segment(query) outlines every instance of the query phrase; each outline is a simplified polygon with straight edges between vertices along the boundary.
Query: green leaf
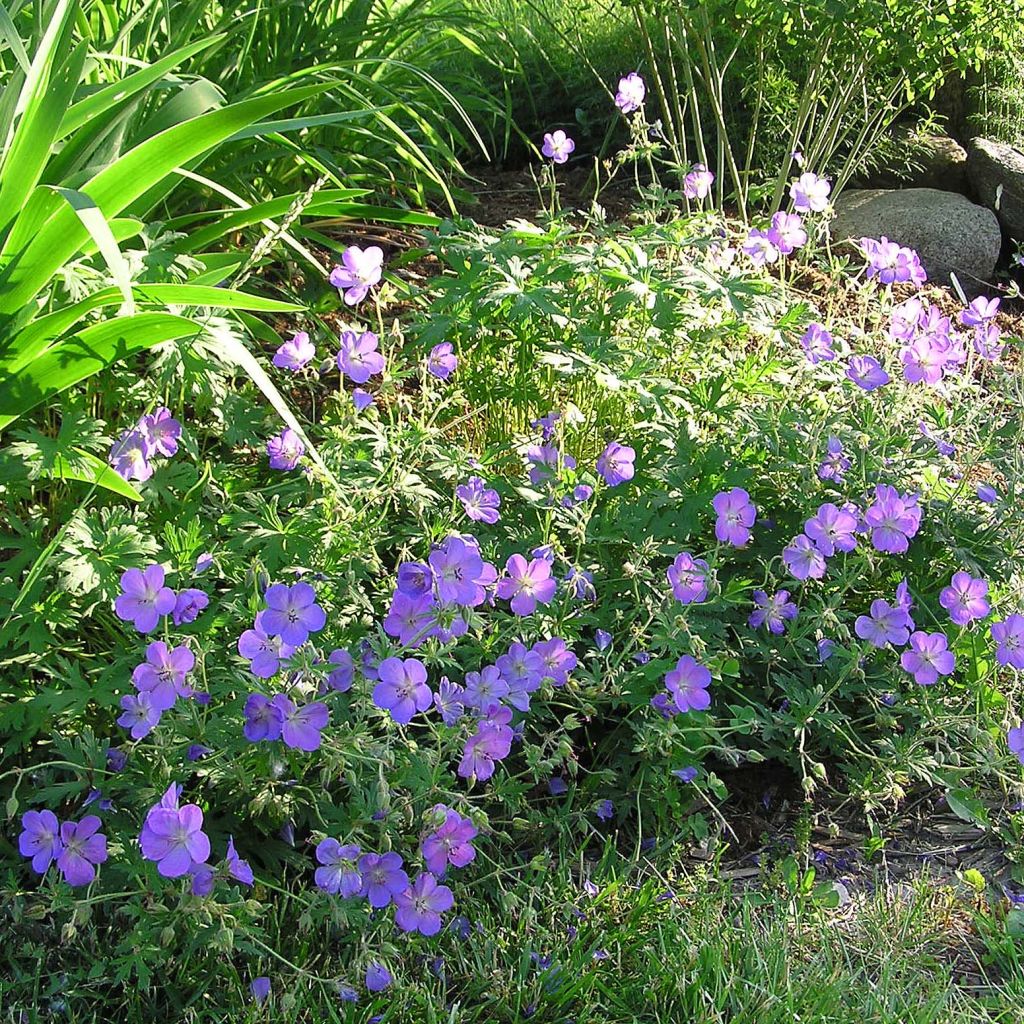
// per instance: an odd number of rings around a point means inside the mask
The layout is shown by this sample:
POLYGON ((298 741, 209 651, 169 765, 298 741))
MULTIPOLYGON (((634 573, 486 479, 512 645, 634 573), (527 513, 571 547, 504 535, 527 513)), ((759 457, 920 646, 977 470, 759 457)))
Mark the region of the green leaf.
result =
POLYGON ((108 465, 94 455, 78 448, 72 448, 74 458, 70 460, 58 453, 55 459, 54 468, 46 474, 58 479, 78 481, 93 484, 134 501, 141 501, 142 496, 134 486, 125 480, 108 465))

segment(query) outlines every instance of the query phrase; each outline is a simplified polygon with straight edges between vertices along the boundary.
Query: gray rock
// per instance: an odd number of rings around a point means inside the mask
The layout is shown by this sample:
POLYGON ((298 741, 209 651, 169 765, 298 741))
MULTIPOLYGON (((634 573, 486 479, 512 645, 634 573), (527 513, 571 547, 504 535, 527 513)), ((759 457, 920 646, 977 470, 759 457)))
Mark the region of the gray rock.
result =
POLYGON ((857 190, 843 192, 836 203, 836 215, 831 226, 832 239, 838 243, 867 237, 878 238, 882 236, 917 251, 932 284, 949 284, 950 273, 954 273, 967 290, 990 279, 1000 254, 1002 239, 998 221, 992 211, 971 202, 960 194, 932 189, 916 188, 896 190, 857 190))
POLYGON ((1024 241, 1024 154, 1008 145, 983 138, 974 138, 969 145, 967 168, 969 182, 980 202, 994 211, 1007 235, 1018 241, 1024 241))
POLYGON ((907 154, 908 163, 912 164, 899 175, 884 167, 867 175, 864 187, 886 189, 909 188, 929 188, 955 192, 967 192, 967 151, 950 136, 938 134, 919 134, 903 129, 896 132, 895 141, 907 154))

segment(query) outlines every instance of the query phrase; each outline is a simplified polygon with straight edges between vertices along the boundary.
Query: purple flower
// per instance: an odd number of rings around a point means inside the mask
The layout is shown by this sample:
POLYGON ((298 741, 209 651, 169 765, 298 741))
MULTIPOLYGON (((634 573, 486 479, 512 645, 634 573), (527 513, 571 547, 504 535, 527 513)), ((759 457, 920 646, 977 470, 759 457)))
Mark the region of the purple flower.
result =
POLYGON ((453 345, 449 342, 444 342, 434 346, 431 350, 427 363, 427 370, 433 376, 441 380, 446 381, 456 371, 458 360, 454 354, 453 345))
POLYGON ((526 453, 526 459, 529 466, 529 479, 534 486, 539 487, 550 485, 563 469, 574 470, 577 464, 575 459, 571 454, 561 452, 553 446, 531 446, 526 453))
POLYGON ((767 233, 767 238, 781 255, 790 255, 798 248, 806 244, 808 237, 799 214, 779 211, 772 216, 771 225, 767 233))
POLYGON ((822 212, 827 209, 831 185, 825 178, 820 178, 814 173, 806 172, 790 184, 790 193, 795 211, 800 213, 815 212, 822 212))
POLYGON ((527 616, 534 611, 538 603, 546 605, 553 599, 557 585, 556 580, 551 577, 551 567, 548 562, 535 558, 528 563, 522 555, 514 554, 506 562, 507 576, 498 581, 496 591, 497 596, 502 599, 510 599, 512 613, 521 616, 527 616))
POLYGON ((1020 722, 1016 727, 1011 727, 1008 731, 1007 740, 1009 749, 1024 765, 1024 722, 1020 722))
POLYGON ((158 564, 150 564, 143 570, 135 568, 126 570, 122 575, 120 581, 121 592, 115 600, 115 613, 120 620, 133 623, 138 632, 147 633, 155 628, 160 617, 172 613, 176 600, 174 591, 164 585, 165 575, 164 569, 158 564))
POLYGON ((877 278, 882 285, 890 285, 894 283, 912 283, 919 286, 926 282, 927 276, 921 264, 917 253, 909 248, 902 247, 883 236, 879 239, 861 238, 861 246, 868 261, 867 272, 867 279, 877 278))
POLYGON ((196 743, 189 746, 186 752, 186 759, 190 762, 196 762, 207 756, 213 752, 211 747, 196 743))
POLYGON ((472 845, 472 840, 477 836, 478 831, 469 818, 464 818, 456 811, 440 805, 434 810, 444 814, 444 821, 437 829, 423 840, 421 851, 425 865, 430 872, 439 877, 443 875, 448 866, 459 868, 464 867, 475 859, 476 852, 472 845))
POLYGON ((824 503, 819 508, 815 516, 805 522, 805 532, 818 550, 827 558, 832 557, 837 551, 848 552, 855 549, 857 542, 855 534, 858 527, 858 520, 851 512, 832 503, 824 503))
POLYGON ((318 887, 327 893, 338 894, 345 898, 351 898, 360 894, 363 886, 363 879, 359 872, 357 864, 361 854, 360 847, 356 845, 341 845, 335 838, 325 838, 316 847, 316 858, 321 867, 316 868, 315 881, 318 887))
POLYGON ((266 443, 266 449, 269 460, 269 468, 277 470, 290 471, 295 469, 305 452, 305 447, 299 435, 290 428, 286 427, 277 435, 269 439, 266 443))
POLYGON ((189 869, 188 873, 191 877, 190 890, 193 896, 202 897, 210 895, 215 888, 216 874, 212 866, 204 863, 198 864, 193 863, 189 869))
POLYGON ((373 395, 361 388, 355 388, 351 395, 353 404, 357 412, 362 412, 374 403, 373 395))
POLYGON ((618 88, 614 100, 616 107, 624 114, 629 114, 639 109, 643 106, 646 95, 646 88, 643 78, 636 72, 632 72, 619 79, 618 88))
POLYGON ((870 605, 870 616, 862 615, 857 618, 855 624, 856 635, 862 639, 867 640, 875 647, 882 648, 889 644, 903 647, 908 641, 912 624, 909 614, 903 607, 889 605, 884 599, 877 599, 870 605))
POLYGON ((987 298, 983 296, 979 296, 972 301, 968 307, 961 312, 960 321, 964 326, 973 327, 981 326, 997 315, 1000 302, 999 298, 987 298))
POLYGON ((486 709, 499 702, 509 694, 509 684, 496 666, 488 666, 483 668, 478 672, 467 672, 465 678, 465 686, 462 700, 465 705, 482 710, 486 709))
POLYGON ((270 995, 271 987, 271 982, 268 976, 260 976, 253 979, 250 985, 250 991, 254 1001, 258 1004, 264 1004, 270 995))
POLYGON ((792 576, 800 582, 809 578, 820 579, 825 575, 826 569, 825 557, 823 553, 812 541, 807 535, 799 534, 784 550, 782 556, 783 561, 792 576))
POLYGON ((41 811, 30 810, 24 814, 21 821, 23 830, 19 836, 19 851, 23 857, 31 858, 32 868, 39 874, 44 874, 52 861, 60 855, 62 848, 60 833, 61 827, 58 820, 51 810, 45 809, 41 811))
POLYGON ((876 550, 885 553, 901 554, 908 550, 909 542, 916 534, 919 528, 922 514, 916 494, 901 495, 895 488, 887 485, 877 485, 875 489, 875 502, 865 511, 865 522, 871 531, 871 542, 876 550))
POLYGON ((240 655, 250 661, 250 670, 253 675, 262 679, 270 678, 278 672, 281 661, 290 657, 294 652, 294 647, 283 642, 281 637, 268 635, 262 625, 262 611, 258 617, 253 629, 243 632, 237 643, 237 649, 240 655))
POLYGON ((334 267, 329 276, 330 284, 342 291, 345 303, 349 305, 356 305, 366 297, 371 287, 379 283, 382 277, 383 263, 383 250, 377 246, 370 246, 363 250, 359 246, 353 245, 345 249, 342 255, 342 265, 334 267))
POLYGON ((972 577, 968 572, 958 571, 952 576, 950 585, 940 591, 939 604, 948 611, 951 619, 957 625, 966 626, 976 619, 984 618, 990 611, 990 605, 987 600, 988 584, 984 579, 972 577))
POLYGON ((435 624, 433 598, 429 593, 413 598, 400 590, 396 590, 392 597, 390 608, 383 625, 386 634, 397 639, 404 646, 419 646, 435 624))
POLYGON ((987 504, 994 504, 998 502, 999 496, 995 488, 988 484, 979 484, 976 489, 976 495, 979 500, 987 504))
POLYGON ((608 486, 615 487, 633 478, 634 472, 635 451, 632 447, 624 446, 613 440, 605 448, 597 460, 596 469, 608 486))
POLYGON ((800 341, 802 347, 809 362, 814 365, 824 361, 831 361, 835 359, 835 353, 832 348, 834 338, 830 333, 821 323, 811 322, 808 326, 800 341))
POLYGON ((381 992, 388 988, 393 982, 393 978, 389 971, 381 964, 377 962, 372 962, 367 968, 365 976, 365 980, 366 988, 371 992, 381 992))
POLYGON ((452 726, 463 716, 465 709, 462 700, 464 692, 462 687, 453 683, 446 677, 442 677, 433 698, 433 702, 445 725, 452 726))
POLYGON ((343 331, 340 337, 340 347, 337 357, 338 368, 356 384, 365 384, 371 376, 382 373, 385 365, 384 356, 378 352, 378 336, 368 331, 357 336, 353 331, 343 331))
POLYGON ((396 925, 405 932, 418 932, 426 936, 436 935, 441 929, 441 914, 451 909, 454 904, 454 897, 449 887, 439 884, 432 874, 424 872, 418 875, 410 888, 395 896, 395 917, 396 925))
POLYGON ((150 733, 159 723, 162 716, 162 710, 153 706, 151 695, 147 692, 141 692, 136 695, 132 694, 121 696, 120 703, 123 713, 117 720, 117 724, 129 730, 133 739, 140 740, 150 733))
POLYGON ((846 457, 840 439, 830 435, 827 444, 827 455, 818 468, 818 475, 820 479, 832 480, 838 483, 844 482, 845 474, 850 467, 851 463, 850 459, 846 457))
POLYGON ((419 598, 431 592, 433 581, 433 573, 428 563, 418 562, 404 562, 398 567, 397 576, 397 590, 404 595, 411 598, 419 598))
POLYGON ((205 863, 210 853, 209 839, 202 830, 203 820, 202 810, 196 804, 187 804, 179 808, 166 807, 162 802, 148 811, 139 839, 144 858, 156 862, 158 873, 167 878, 180 877, 188 872, 192 865, 205 863))
POLYGON ((195 621, 201 611, 209 605, 209 597, 203 590, 195 588, 189 588, 181 591, 177 595, 175 605, 172 611, 172 619, 175 625, 187 624, 195 621))
POLYGON ((549 793, 553 796, 561 796, 568 792, 568 785, 563 776, 552 776, 548 781, 548 787, 549 793))
POLYGON ((66 883, 73 887, 90 884, 96 878, 95 866, 104 863, 107 859, 106 837, 98 831, 102 824, 100 819, 93 815, 88 815, 79 822, 64 822, 60 827, 60 840, 61 848, 56 857, 56 863, 66 883))
POLYGON ((183 644, 170 650, 163 641, 155 641, 146 647, 146 661, 135 668, 131 676, 133 684, 140 693, 148 693, 153 707, 160 711, 171 709, 179 696, 185 698, 191 696, 192 690, 185 682, 187 674, 194 668, 195 658, 191 650, 183 644))
POLYGON ((683 191, 686 198, 692 200, 702 200, 708 197, 716 176, 705 165, 698 163, 693 165, 690 171, 685 175, 683 183, 683 191))
POLYGON ((535 643, 531 651, 540 659, 542 678, 549 678, 556 687, 564 686, 568 681, 569 674, 576 669, 578 662, 576 655, 568 648, 566 642, 560 638, 553 638, 548 640, 535 643))
POLYGON ((327 675, 326 680, 329 687, 338 692, 346 692, 351 689, 355 676, 355 662, 352 656, 347 650, 339 648, 331 651, 327 660, 330 665, 335 666, 327 675))
POLYGON ((233 837, 229 836, 225 860, 231 877, 248 886, 253 886, 254 876, 250 866, 247 861, 239 857, 233 842, 233 837))
POLYGON ((874 356, 856 355, 851 357, 846 376, 864 390, 870 392, 890 383, 891 378, 874 356))
POLYGON ((280 738, 283 724, 283 715, 279 706, 261 693, 253 693, 247 698, 244 708, 245 722, 243 733, 250 742, 273 741, 280 738))
POLYGON ((575 142, 561 130, 557 130, 551 133, 545 133, 543 140, 542 150, 543 156, 550 158, 555 164, 564 164, 575 149, 575 142))
POLYGON ((462 606, 471 606, 477 603, 478 589, 476 581, 483 572, 483 561, 476 545, 468 543, 457 535, 452 535, 438 548, 431 552, 428 562, 433 573, 438 599, 443 603, 452 603, 462 606))
POLYGON ((756 510, 746 490, 737 487, 716 494, 712 503, 717 516, 715 531, 718 541, 737 547, 741 547, 747 544, 751 537, 751 528, 756 520, 756 510))
POLYGON ((566 588, 573 600, 584 602, 592 602, 596 600, 596 590, 593 584, 593 573, 576 566, 572 566, 564 577, 566 588))
POLYGON ((753 629, 766 624, 770 632, 777 635, 785 632, 786 621, 796 618, 798 611, 797 605, 789 600, 789 590, 780 590, 770 597, 762 590, 754 590, 752 594, 755 609, 748 618, 748 625, 753 629))
POLYGON ((612 819, 615 812, 613 802, 609 799, 604 799, 600 801, 595 809, 595 815, 602 821, 608 821, 612 819))
POLYGON ((285 584, 274 584, 267 589, 263 598, 267 607, 260 615, 260 626, 268 636, 280 636, 283 643, 297 647, 306 641, 310 633, 318 632, 326 624, 326 615, 322 607, 316 603, 315 589, 307 583, 299 582, 289 586, 285 584))
POLYGON ((836 646, 835 642, 829 638, 825 637, 818 640, 817 647, 819 663, 823 664, 831 658, 835 652, 836 646))
POLYGON ((768 264, 777 262, 780 256, 780 252, 772 240, 770 234, 758 229, 751 229, 742 250, 748 256, 755 267, 761 267, 768 264))
POLYGON ((149 460, 151 449, 145 436, 141 430, 134 429, 125 432, 112 446, 109 455, 109 463, 116 473, 127 481, 133 479, 143 482, 147 480, 153 475, 154 469, 149 460))
POLYGON ((473 777, 484 782, 493 775, 496 763, 508 755, 511 749, 512 730, 506 726, 491 725, 483 723, 475 734, 466 743, 458 769, 459 776, 463 778, 473 777))
POLYGON ((362 880, 360 895, 366 897, 373 909, 380 909, 389 905, 395 896, 409 888, 409 879, 403 868, 403 860, 399 854, 392 852, 382 854, 366 853, 359 858, 358 865, 362 880))
POLYGON ((319 749, 321 742, 321 732, 329 723, 329 710, 326 704, 319 702, 313 702, 300 707, 284 694, 277 694, 271 702, 281 715, 281 728, 280 737, 287 747, 309 752, 319 749))
POLYGON ((675 776, 685 783, 689 783, 696 779, 698 772, 697 768, 692 766, 688 766, 681 769, 672 770, 671 774, 675 776))
POLYGON ((610 647, 613 641, 612 635, 607 631, 600 629, 595 629, 595 645, 599 651, 605 651, 610 647))
POLYGON ((916 631, 910 637, 910 650, 904 651, 901 656, 901 666, 914 677, 916 684, 924 686, 933 685, 941 675, 950 675, 955 669, 955 657, 948 649, 948 640, 944 633, 938 632, 929 634, 923 631, 916 631))
POLYGON ((142 432, 149 447, 149 458, 154 454, 170 457, 176 454, 182 429, 180 424, 165 407, 160 407, 153 413, 145 416, 139 421, 138 430, 142 432))
POLYGON ((403 660, 396 657, 390 657, 383 660, 378 667, 379 681, 373 691, 373 702, 380 709, 389 711, 393 720, 400 724, 408 724, 416 713, 424 711, 431 706, 433 698, 429 687, 426 683, 427 672, 422 662, 412 658, 403 660))
POLYGON ((470 519, 491 524, 497 523, 500 517, 499 508, 501 501, 500 496, 496 490, 486 488, 484 481, 478 476, 469 477, 467 483, 456 488, 456 496, 462 503, 466 514, 470 519))
POLYGON ((114 772, 119 772, 123 770, 127 761, 127 753, 119 748, 112 747, 107 750, 106 759, 107 765, 110 770, 114 772))
POLYGON ((315 347, 311 341, 307 332, 301 331, 294 334, 292 338, 280 345, 275 354, 272 361, 274 366, 296 372, 302 370, 315 356, 316 352, 315 347))
POLYGON ((664 681, 667 690, 672 697, 676 707, 680 712, 703 711, 710 707, 710 695, 707 691, 711 681, 711 673, 707 668, 696 661, 688 654, 678 660, 675 668, 667 673, 664 681))
POLYGON ((942 380, 947 363, 947 351, 926 337, 920 335, 903 348, 901 355, 905 378, 908 382, 934 384, 942 380))
POLYGON ((1015 612, 1002 621, 993 623, 990 628, 991 636, 997 644, 996 659, 999 664, 1004 666, 1008 665, 1018 669, 1024 669, 1024 615, 1015 612))

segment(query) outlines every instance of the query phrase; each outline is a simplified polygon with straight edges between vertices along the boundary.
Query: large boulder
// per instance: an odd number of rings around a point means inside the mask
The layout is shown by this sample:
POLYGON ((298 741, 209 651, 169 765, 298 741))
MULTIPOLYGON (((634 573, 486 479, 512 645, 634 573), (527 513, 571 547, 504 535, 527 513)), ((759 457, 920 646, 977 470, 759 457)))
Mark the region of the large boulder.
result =
POLYGON ((952 272, 969 291, 991 278, 1000 254, 1002 239, 998 221, 991 211, 970 201, 960 194, 927 188, 895 190, 856 190, 843 192, 836 203, 836 215, 831 226, 832 238, 836 243, 883 236, 917 251, 930 280, 937 284, 948 284, 952 272))
POLYGON ((967 151, 954 139, 947 135, 937 134, 921 134, 904 129, 896 129, 895 141, 907 155, 907 166, 898 174, 892 170, 884 167, 872 171, 858 181, 857 187, 887 189, 912 188, 929 188, 955 192, 967 192, 967 151))
POLYGON ((967 169, 969 182, 979 201, 994 212, 1007 235, 1018 241, 1024 241, 1024 154, 1008 145, 983 138, 975 138, 969 143, 967 169))

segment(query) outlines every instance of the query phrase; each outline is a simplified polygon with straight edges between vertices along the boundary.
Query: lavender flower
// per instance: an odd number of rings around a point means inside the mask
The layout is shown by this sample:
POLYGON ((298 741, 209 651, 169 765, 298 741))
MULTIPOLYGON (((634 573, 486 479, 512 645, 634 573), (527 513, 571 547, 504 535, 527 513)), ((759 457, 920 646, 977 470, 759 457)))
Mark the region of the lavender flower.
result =
POLYGON ((877 599, 870 605, 870 615, 860 615, 855 622, 855 631, 857 636, 868 641, 877 648, 883 648, 888 644, 904 646, 908 641, 912 624, 909 614, 904 608, 898 606, 894 607, 882 599, 877 599))
POLYGON ((277 694, 271 702, 281 715, 281 739, 287 747, 309 752, 319 749, 321 742, 321 732, 329 723, 329 710, 326 704, 318 701, 299 707, 284 694, 277 694))
POLYGON ((370 377, 384 372, 385 363, 383 355, 377 351, 379 340, 376 334, 367 331, 357 335, 352 331, 343 331, 340 336, 340 347, 336 358, 338 368, 356 384, 365 384, 370 377))
POLYGON ((551 577, 551 567, 548 562, 536 558, 528 563, 522 555, 515 554, 508 559, 506 565, 507 576, 499 580, 497 584, 496 593, 499 598, 510 600, 513 613, 520 616, 527 616, 534 611, 538 603, 546 605, 553 599, 557 585, 556 580, 551 577))
POLYGON ((247 861, 239 857, 233 842, 233 837, 229 836, 225 859, 229 874, 236 880, 243 884, 252 887, 254 880, 254 876, 250 866, 247 861))
POLYGON ((270 636, 280 636, 283 643, 297 647, 306 641, 310 633, 318 632, 326 624, 326 613, 316 601, 315 589, 307 583, 299 582, 289 586, 285 584, 274 584, 267 589, 264 598, 267 607, 260 615, 259 626, 270 636))
POLYGON ((243 727, 243 733, 250 742, 273 741, 280 738, 283 724, 283 715, 279 706, 262 694, 253 692, 247 699, 244 707, 245 723, 243 727))
POLYGON ((822 503, 815 516, 805 522, 805 532, 818 550, 827 558, 832 557, 837 551, 848 552, 855 549, 857 542, 855 534, 858 527, 858 520, 848 509, 838 507, 832 503, 822 503))
POLYGON ((159 723, 162 716, 162 711, 153 705, 150 694, 146 692, 141 692, 136 695, 123 695, 119 701, 124 713, 116 720, 119 725, 129 730, 133 739, 140 740, 150 733, 159 723))
POLYGON ((326 680, 329 687, 337 692, 344 693, 351 689, 355 676, 355 660, 347 650, 339 648, 332 650, 328 656, 327 660, 330 665, 334 666, 327 675, 326 680))
POLYGON ((746 490, 737 487, 716 494, 712 503, 717 516, 715 531, 718 541, 737 547, 742 547, 748 543, 751 537, 751 529, 756 520, 756 510, 746 490))
POLYGON ((31 859, 33 870, 39 874, 44 874, 52 861, 56 860, 62 852, 62 846, 60 834, 60 823, 52 811, 45 809, 41 811, 30 810, 23 815, 21 822, 23 830, 19 836, 19 852, 23 856, 31 859))
POLYGON ((444 821, 437 829, 423 840, 421 851, 425 865, 430 872, 439 877, 443 875, 449 865, 458 868, 464 867, 475 859, 476 852, 472 845, 472 840, 477 836, 478 831, 469 818, 463 818, 458 812, 439 804, 434 810, 444 814, 444 821))
POLYGON ((901 654, 901 666, 913 676, 916 683, 923 686, 932 685, 938 681, 939 676, 949 675, 955 670, 955 657, 948 649, 948 640, 944 633, 938 632, 929 634, 923 631, 916 631, 910 637, 910 649, 901 654))
POLYGON ((210 853, 210 841, 202 830, 203 820, 202 810, 196 804, 187 804, 179 808, 169 808, 162 803, 151 808, 147 815, 139 840, 143 855, 147 859, 156 862, 158 872, 169 879, 187 874, 192 865, 205 863, 210 853))
POLYGON ((365 976, 365 983, 369 992, 378 992, 383 991, 389 987, 393 982, 393 977, 386 967, 376 962, 372 962, 367 968, 365 976))
POLYGON ((618 88, 614 100, 616 106, 620 109, 622 113, 627 115, 634 112, 643 106, 646 95, 646 86, 641 76, 635 71, 619 79, 618 88))
POLYGON ((633 478, 634 472, 635 451, 632 447, 624 446, 614 441, 607 445, 597 460, 596 467, 598 472, 608 486, 615 487, 633 478))
POLYGON ((920 526, 922 513, 916 495, 910 494, 901 495, 893 486, 877 485, 875 489, 875 502, 865 511, 865 523, 870 528, 872 545, 880 552, 901 554, 908 550, 909 542, 916 534, 920 526))
POLYGON ((696 163, 684 177, 683 186, 684 196, 691 200, 702 200, 708 197, 716 176, 702 164, 696 163))
POLYGON ((261 1005, 266 1002, 270 994, 271 988, 271 982, 269 977, 265 976, 260 976, 253 979, 250 985, 250 991, 253 999, 257 1004, 261 1005))
POLYGON ((432 705, 433 695, 426 683, 427 672, 422 662, 412 658, 403 660, 396 657, 390 657, 383 660, 378 667, 379 681, 373 691, 373 702, 378 708, 388 711, 395 722, 404 725, 409 723, 416 713, 424 711, 432 705))
POLYGON ((997 315, 1000 304, 1000 298, 989 298, 980 295, 972 301, 967 308, 960 313, 960 321, 964 326, 977 327, 985 324, 997 315))
POLYGON ((708 593, 707 579, 709 570, 707 562, 702 559, 696 559, 688 552, 679 553, 667 570, 666 575, 674 597, 682 606, 703 601, 708 593))
POLYGON ((664 680, 666 688, 673 699, 676 707, 680 712, 688 712, 692 710, 703 711, 710 707, 710 696, 707 690, 711 681, 711 673, 706 667, 697 662, 687 654, 679 659, 674 669, 667 673, 664 680))
POLYGON ((365 299, 372 287, 379 283, 382 277, 384 253, 379 246, 369 246, 364 250, 354 244, 343 251, 341 265, 334 267, 329 276, 330 284, 339 289, 343 293, 344 303, 354 306, 365 299))
POLYGON ((997 642, 996 659, 1001 666, 1011 666, 1017 669, 1024 669, 1024 615, 1015 612, 1003 620, 993 623, 990 629, 992 639, 997 642))
POLYGON ((846 473, 851 465, 850 459, 845 456, 841 440, 831 435, 827 441, 826 456, 818 468, 818 475, 820 479, 832 480, 838 483, 844 482, 846 473))
POLYGON ((389 905, 396 896, 409 888, 409 878, 404 870, 402 857, 394 851, 382 854, 367 853, 361 856, 358 863, 359 871, 362 877, 361 895, 367 898, 372 908, 381 909, 389 905))
POLYGON ((972 577, 969 572, 959 571, 952 575, 950 585, 942 589, 939 596, 939 604, 947 610, 952 621, 957 625, 966 626, 975 620, 983 618, 990 613, 990 605, 987 599, 988 584, 984 579, 972 577))
POLYGON ((172 611, 172 620, 176 626, 193 622, 197 618, 201 611, 209 605, 209 597, 203 590, 196 588, 188 588, 177 593, 174 609, 172 611))
POLYGON ((595 815, 602 821, 610 821, 614 816, 615 811, 613 802, 609 799, 602 799, 595 808, 595 815))
POLYGON ((789 600, 789 590, 780 590, 770 597, 762 590, 754 590, 752 594, 755 609, 748 618, 748 625, 753 629, 766 624, 770 632, 777 635, 785 632, 787 621, 796 618, 798 611, 797 605, 789 600))
POLYGON ((453 345, 449 342, 444 342, 436 345, 431 349, 427 363, 427 370, 433 376, 446 382, 457 368, 458 360, 454 353, 453 345))
POLYGON ((801 217, 795 213, 791 214, 783 211, 778 211, 773 215, 767 235, 768 239, 781 255, 789 256, 797 249, 806 244, 808 236, 804 229, 801 217))
POLYGON ((269 439, 266 443, 266 449, 271 469, 290 471, 295 469, 305 452, 305 447, 299 435, 290 428, 286 427, 277 435, 269 439))
POLYGON ((576 669, 578 662, 576 655, 568 648, 566 642, 560 638, 554 638, 535 643, 531 652, 539 659, 542 678, 550 679, 555 687, 564 686, 568 681, 569 674, 576 669))
POLYGON ((994 504, 998 502, 999 496, 995 488, 988 484, 978 484, 976 491, 976 495, 979 500, 987 504, 994 504))
POLYGON ((263 627, 260 613, 253 628, 242 633, 237 643, 238 652, 244 658, 250 661, 250 672, 258 678, 264 679, 271 678, 279 671, 281 661, 291 657, 295 650, 294 646, 284 643, 280 636, 269 636, 263 627))
POLYGON ((826 569, 825 557, 823 553, 812 541, 807 535, 799 534, 784 550, 782 556, 783 561, 792 576, 799 581, 803 581, 809 578, 820 579, 825 575, 826 569))
POLYGON ((397 589, 393 595, 388 614, 383 623, 384 630, 387 635, 397 639, 404 646, 419 647, 434 623, 434 603, 431 594, 427 593, 418 597, 411 597, 397 589))
POLYGON ((158 564, 151 564, 143 570, 133 568, 125 571, 120 578, 121 592, 115 600, 115 613, 120 620, 132 623, 141 634, 151 632, 156 626, 159 618, 172 612, 176 601, 174 591, 164 585, 165 576, 164 569, 158 564))
POLYGON ((331 894, 339 894, 345 898, 351 898, 360 894, 363 887, 363 879, 357 867, 361 852, 358 845, 341 845, 336 839, 326 838, 318 844, 315 853, 319 865, 315 872, 315 882, 320 889, 331 894))
POLYGON ((98 831, 102 824, 100 819, 93 815, 88 815, 79 822, 64 822, 60 827, 60 850, 56 857, 56 863, 66 883, 73 887, 90 884, 95 878, 95 866, 104 863, 107 859, 106 837, 98 831))
POLYGON ((868 393, 889 383, 891 378, 875 357, 864 355, 854 355, 850 359, 846 376, 868 393))
POLYGON ((748 256, 755 267, 762 267, 766 264, 776 263, 781 255, 770 234, 760 229, 751 229, 742 250, 748 256))
POLYGON ((160 407, 151 414, 141 417, 137 428, 145 437, 149 450, 149 458, 155 454, 170 458, 176 454, 182 430, 181 424, 172 415, 169 409, 160 407))
POLYGON ((441 716, 443 723, 448 726, 452 726, 463 716, 465 709, 462 699, 464 692, 463 688, 453 683, 446 677, 442 677, 433 698, 434 707, 441 716))
POLYGON ((791 184, 790 193, 795 211, 802 213, 826 211, 828 205, 828 199, 831 189, 830 183, 824 178, 820 178, 814 173, 806 172, 791 184))
POLYGON ((135 668, 132 674, 133 685, 141 692, 148 692, 152 706, 159 711, 170 709, 179 696, 185 698, 191 696, 192 690, 185 682, 187 674, 193 669, 195 662, 194 654, 188 647, 181 645, 170 650, 163 641, 155 641, 146 647, 146 661, 135 668))
POLYGON ((456 535, 452 535, 438 548, 431 553, 427 561, 433 573, 438 599, 443 603, 452 603, 462 606, 471 606, 477 602, 478 588, 476 581, 483 572, 483 562, 477 546, 456 535))
POLYGON ((396 894, 394 900, 396 909, 395 916, 396 925, 405 932, 418 932, 426 936, 436 935, 441 929, 441 915, 452 908, 454 904, 454 897, 449 887, 439 884, 432 874, 424 872, 418 875, 416 879, 406 891, 396 894))
POLYGON ((506 726, 489 725, 484 723, 466 743, 458 769, 459 776, 465 778, 475 778, 484 782, 493 775, 496 763, 508 755, 511 750, 512 730, 506 726))
POLYGON ((353 404, 357 412, 362 412, 374 403, 373 395, 361 388, 355 388, 351 395, 353 404))
POLYGON ((834 360, 836 356, 832 348, 834 338, 830 333, 821 323, 811 322, 800 340, 801 345, 808 360, 813 366, 821 362, 834 360))
POLYGON ((292 338, 282 343, 276 351, 272 361, 274 366, 294 372, 302 370, 315 356, 316 352, 315 347, 311 341, 307 332, 301 331, 294 334, 292 338))
POLYGON ((1008 730, 1007 741, 1009 750, 1024 764, 1024 722, 1020 722, 1016 727, 1012 727, 1008 730))
POLYGON ((600 629, 595 629, 595 645, 599 651, 605 651, 610 647, 613 641, 612 635, 607 631, 600 629))
POLYGON ((153 475, 154 469, 149 460, 151 448, 143 432, 137 429, 125 431, 111 448, 109 455, 109 463, 116 473, 126 481, 135 479, 143 483, 153 475))
POLYGON ((564 164, 575 149, 575 142, 561 130, 557 130, 551 133, 545 133, 542 148, 543 155, 549 158, 556 164, 564 164))

